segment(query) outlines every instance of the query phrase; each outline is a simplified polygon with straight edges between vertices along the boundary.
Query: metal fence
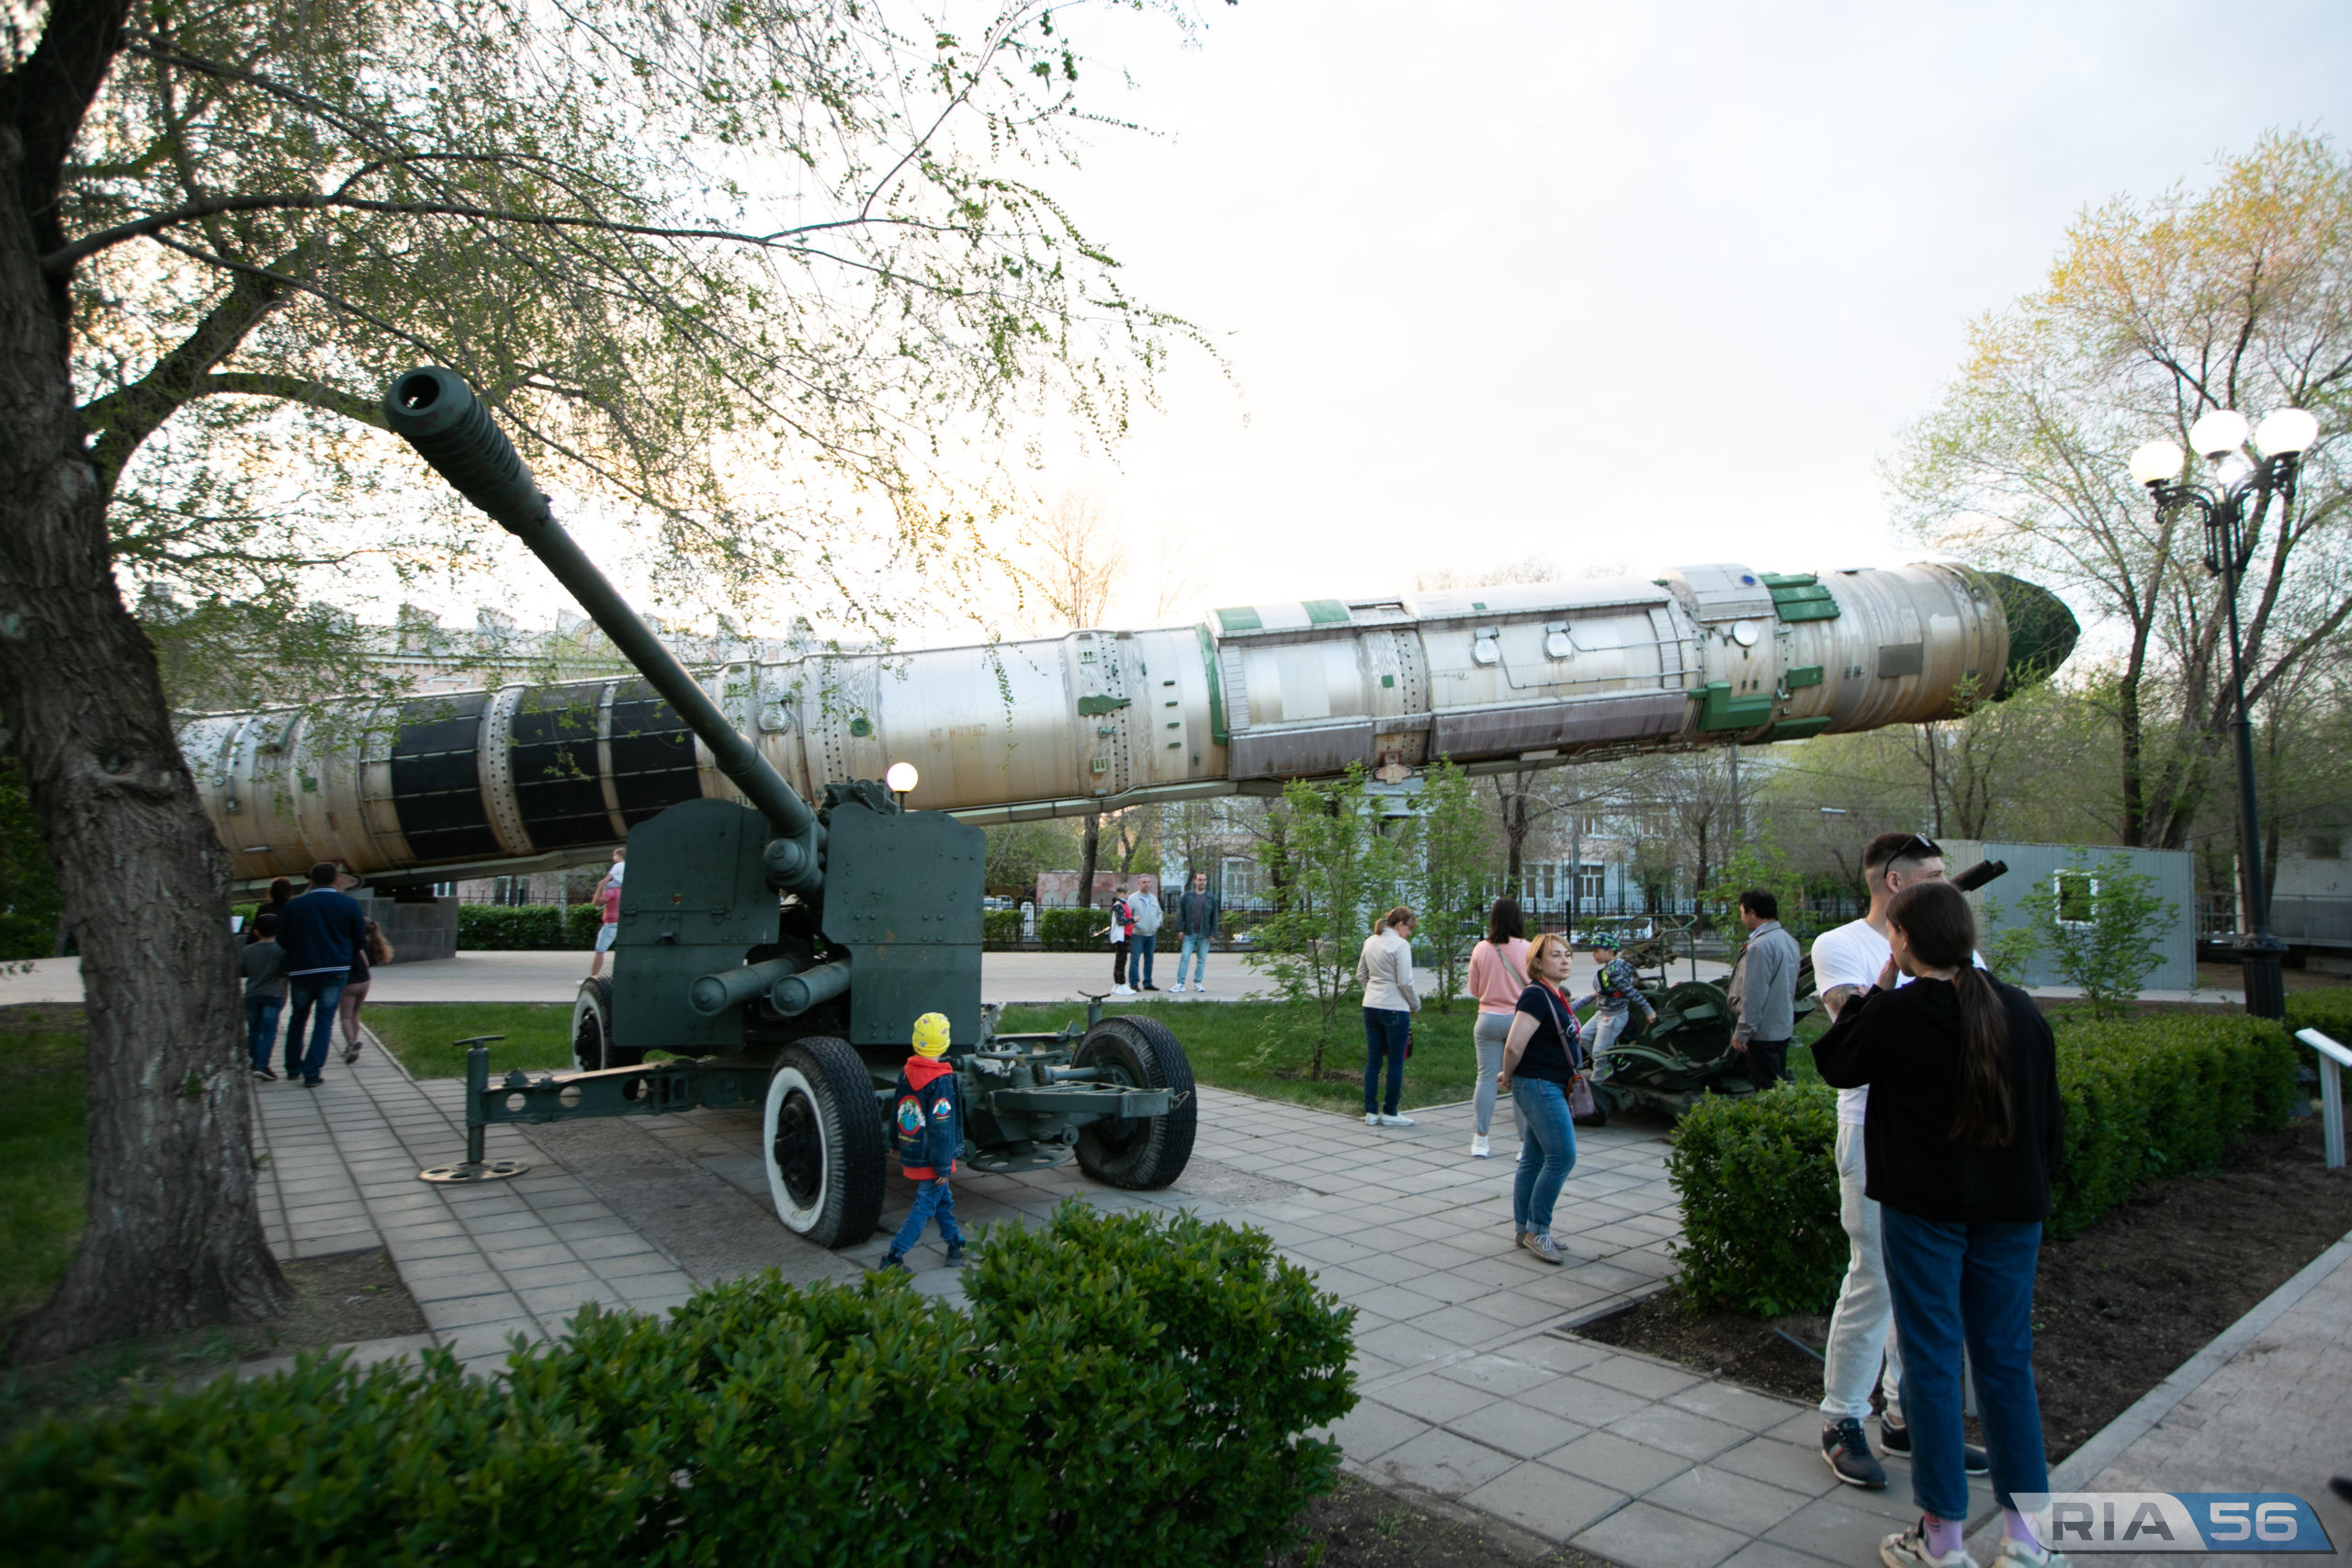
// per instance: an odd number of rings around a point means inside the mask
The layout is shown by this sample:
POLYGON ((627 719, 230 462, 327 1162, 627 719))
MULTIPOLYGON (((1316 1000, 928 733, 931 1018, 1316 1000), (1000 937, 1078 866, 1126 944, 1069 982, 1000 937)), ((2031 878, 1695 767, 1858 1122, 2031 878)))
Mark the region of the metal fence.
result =
MULTIPOLYGON (((2352 947, 2352 897, 2288 895, 2273 897, 2270 912, 2271 931, 2277 938, 2295 945, 2324 947, 2352 947)), ((2234 894, 2199 894, 2198 931, 2199 941, 2222 946, 2239 935, 2238 906, 2234 894)))

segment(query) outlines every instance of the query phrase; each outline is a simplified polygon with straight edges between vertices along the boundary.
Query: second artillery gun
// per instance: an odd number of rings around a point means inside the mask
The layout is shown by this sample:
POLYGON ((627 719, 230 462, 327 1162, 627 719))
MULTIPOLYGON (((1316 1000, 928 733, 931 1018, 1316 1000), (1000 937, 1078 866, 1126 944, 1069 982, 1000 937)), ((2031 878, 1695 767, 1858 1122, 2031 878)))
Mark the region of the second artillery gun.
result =
MULTIPOLYGON (((1610 1116, 1637 1105, 1677 1118, 1711 1093, 1736 1096, 1753 1092, 1744 1057, 1731 1046, 1738 1012, 1731 1001, 1729 981, 1671 980, 1667 971, 1677 957, 1666 934, 1625 942, 1619 953, 1638 970, 1657 970, 1657 979, 1644 982, 1639 991, 1657 1016, 1654 1025, 1637 1010, 1609 1053, 1604 1077, 1595 1083, 1595 1124, 1604 1124, 1610 1116)), ((1798 1023, 1819 1009, 1810 953, 1801 959, 1792 1011, 1798 1023)), ((1972 892, 2007 873, 2006 863, 1987 860, 1953 874, 1950 880, 1963 892, 1972 892)))
MULTIPOLYGON (((469 1125, 526 1122, 758 1105, 771 1195, 784 1224, 823 1247, 852 1245, 873 1233, 880 1216, 888 1148, 887 1100, 917 1017, 936 1010, 951 1021, 951 1062, 969 1109, 965 1159, 978 1170, 1026 1170, 1077 1161, 1091 1177, 1129 1189, 1163 1189, 1187 1166, 1198 1113, 1189 1064, 1175 1035, 1150 1018, 1100 1015, 1056 1034, 996 1034, 979 999, 984 833, 941 812, 911 812, 876 780, 830 783, 813 809, 717 705, 561 528, 511 443, 461 378, 429 367, 398 378, 384 401, 389 424, 461 492, 530 548, 700 740, 746 802, 698 797, 672 805, 630 829, 613 977, 585 982, 572 1011, 576 1074, 491 1078, 478 1055, 469 1078, 469 1125)), ((581 741, 592 769, 598 741, 581 741)))

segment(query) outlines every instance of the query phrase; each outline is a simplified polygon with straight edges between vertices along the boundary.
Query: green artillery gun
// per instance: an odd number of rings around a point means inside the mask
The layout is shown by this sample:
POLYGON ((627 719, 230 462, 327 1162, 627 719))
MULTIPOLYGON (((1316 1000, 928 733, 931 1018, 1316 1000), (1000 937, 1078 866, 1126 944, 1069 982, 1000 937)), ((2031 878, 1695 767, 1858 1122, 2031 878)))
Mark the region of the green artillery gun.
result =
POLYGON ((1175 1036, 1148 1017, 1102 1017, 1099 1002, 1058 1034, 998 1034, 980 998, 984 843, 981 829, 938 812, 913 812, 877 781, 830 784, 813 810, 739 730, 560 526, 513 446, 460 378, 430 367, 399 377, 385 397, 389 424, 459 491, 531 549, 692 730, 747 803, 707 797, 673 805, 631 828, 612 977, 585 981, 573 1008, 574 1074, 491 1077, 484 1050, 473 1053, 468 1080, 469 1163, 443 1174, 479 1179, 512 1173, 483 1166, 482 1130, 490 1124, 759 1106, 772 1199, 786 1226, 824 1247, 854 1245, 876 1230, 885 1189, 888 1101, 918 1016, 937 1010, 951 1021, 951 1061, 969 1111, 964 1160, 980 1171, 1037 1170, 1075 1159, 1091 1177, 1125 1188, 1164 1189, 1185 1169, 1194 1140, 1198 1107, 1187 1058, 1175 1036))
MULTIPOLYGON (((1670 981, 1667 970, 1675 954, 1664 935, 1625 942, 1619 953, 1640 970, 1657 972, 1639 990, 1657 1014, 1654 1024, 1637 1009, 1611 1051, 1595 1089, 1596 1125, 1628 1106, 1643 1106, 1677 1118, 1710 1093, 1736 1096, 1753 1093, 1743 1055, 1731 1048, 1736 1016, 1727 985, 1698 980, 1670 981)), ((1798 1024, 1820 1008, 1810 953, 1800 959, 1792 1015, 1798 1024)), ((1970 893, 2007 872, 2006 863, 1985 860, 1951 875, 1951 883, 1970 893)))

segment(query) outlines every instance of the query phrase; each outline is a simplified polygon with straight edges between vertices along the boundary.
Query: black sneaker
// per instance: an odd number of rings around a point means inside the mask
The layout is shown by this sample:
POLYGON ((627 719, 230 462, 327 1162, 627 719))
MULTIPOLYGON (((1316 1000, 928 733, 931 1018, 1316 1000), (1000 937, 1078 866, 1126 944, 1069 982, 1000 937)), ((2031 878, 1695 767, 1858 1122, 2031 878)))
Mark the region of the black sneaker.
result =
POLYGON ((909 1272, 902 1258, 896 1254, 887 1255, 875 1272, 886 1274, 894 1272, 902 1273, 909 1272))
POLYGON ((948 1247, 945 1252, 945 1262, 948 1267, 958 1268, 965 1266, 967 1259, 966 1248, 960 1244, 948 1247))
POLYGON ((274 1082, 278 1080, 278 1074, 266 1067, 257 1067, 253 1069, 253 1076, 258 1080, 274 1082))
MULTIPOLYGON (((1907 1424, 1894 1424, 1882 1420, 1882 1447, 1888 1455, 1910 1459, 1912 1451, 1912 1444, 1907 1424)), ((1985 1450, 1973 1445, 1963 1444, 1963 1460, 1965 1473, 1971 1476, 1989 1476, 1989 1457, 1985 1450)))
POLYGON ((1885 1472, 1873 1454, 1860 1420, 1849 1417, 1825 1427, 1821 1439, 1824 1458, 1838 1479, 1847 1484, 1871 1490, 1883 1490, 1888 1483, 1885 1472))

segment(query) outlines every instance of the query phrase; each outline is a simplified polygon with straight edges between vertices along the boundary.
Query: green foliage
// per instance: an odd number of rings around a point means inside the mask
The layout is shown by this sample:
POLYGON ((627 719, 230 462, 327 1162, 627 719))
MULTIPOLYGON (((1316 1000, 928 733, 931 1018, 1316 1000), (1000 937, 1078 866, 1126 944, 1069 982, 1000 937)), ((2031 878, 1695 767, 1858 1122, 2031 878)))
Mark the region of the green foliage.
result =
POLYGON ((2023 986, 2026 973, 2042 944, 2041 932, 2031 925, 2009 922, 2001 901, 1986 897, 1978 907, 1979 948, 1988 970, 2005 982, 2023 986))
POLYGON ((983 948, 988 951, 1006 951, 1014 948, 1022 938, 1022 914, 1018 909, 983 911, 982 921, 983 948))
MULTIPOLYGON (((1344 1004, 1358 993, 1354 978, 1356 960, 1377 916, 1392 905, 1400 882, 1413 864, 1418 826, 1411 818, 1397 818, 1385 833, 1360 764, 1351 764, 1344 779, 1320 784, 1293 780, 1268 813, 1280 826, 1260 851, 1277 894, 1277 908, 1255 930, 1255 947, 1263 957, 1261 968, 1285 999, 1315 1005, 1328 1042, 1344 1004)), ((1320 1072, 1320 1049, 1317 1051, 1309 1072, 1320 1072)))
POLYGON ((1675 1246, 1682 1299, 1700 1310, 1731 1309, 1768 1315, 1825 1309, 1836 1294, 1849 1249, 1839 1218, 1838 1185, 1835 1163, 1836 1095, 1825 1086, 1782 1085, 1760 1095, 1739 1098, 1711 1096, 1678 1122, 1667 1168, 1683 1212, 1683 1240, 1675 1246))
POLYGON ((2294 992, 2288 995, 2285 1009, 2287 1028, 2291 1031, 2315 1027, 2343 1043, 2352 1046, 2352 985, 2322 989, 2294 992))
POLYGON ((1038 937, 1041 946, 1047 951, 1070 952, 1101 950, 1108 963, 1109 952, 1107 934, 1109 918, 1108 909, 1081 908, 1038 909, 1038 937))
POLYGON ((2123 1021, 2067 1021, 2059 1027, 2058 1076, 2066 1118, 2066 1156, 2052 1194, 2052 1235, 2071 1235, 2124 1200, 2140 1180, 2217 1168, 2230 1146, 2245 1133, 2274 1131, 2284 1124, 2300 1099, 2295 1078, 2295 1049, 2277 1025, 2243 1015, 2182 1012, 2123 1021))
POLYGON ((1781 924, 1802 943, 1822 930, 1823 922, 1812 916, 1815 880, 1791 864, 1789 856, 1767 835, 1752 835, 1716 867, 1710 885, 1701 890, 1700 900, 1710 922, 1716 930, 1739 932, 1738 897, 1753 888, 1771 892, 1779 902, 1781 924))
POLYGON ((1090 1565, 1115 1559, 1187 1565, 1261 1561, 1291 1544, 1291 1519, 1336 1482, 1338 1446, 1303 1435, 1337 1420, 1354 1404, 1348 1311, 1258 1234, 1181 1216, 1107 1215, 1070 1202, 1042 1230, 991 1233, 967 1278, 969 1313, 918 1295, 899 1280, 787 1288, 772 1270, 703 1291, 668 1319, 587 1311, 561 1339, 515 1353, 503 1382, 466 1377, 445 1351, 359 1371, 339 1358, 305 1357, 293 1373, 212 1385, 72 1425, 53 1421, 0 1450, 0 1529, 27 1564, 188 1565, 333 1562, 769 1564, 833 1559, 881 1564, 1090 1565))
POLYGON ((1471 783, 1449 757, 1440 757, 1424 771, 1419 830, 1422 857, 1412 901, 1421 919, 1416 962, 1425 961, 1437 976, 1432 1003, 1441 1010, 1448 1010, 1463 989, 1469 951, 1482 932, 1487 890, 1499 878, 1500 857, 1490 820, 1471 783))
POLYGON ((2132 871, 2129 857, 2115 853, 2094 868, 2074 863, 2057 873, 2051 886, 2032 888, 2018 899, 2022 922, 2006 930, 1994 943, 2003 962, 2018 967, 1996 971, 2013 976, 2037 953, 2047 952, 2064 982, 2078 987, 2100 1017, 2118 1016, 2136 998, 2146 976, 2163 962, 2157 941, 2179 919, 2178 906, 2155 895, 2154 877, 2132 871), (2011 942, 2007 931, 2029 933, 2011 942))
POLYGON ((517 906, 460 905, 457 945, 462 951, 586 951, 593 947, 602 918, 601 908, 593 902, 571 906, 540 905, 517 906))
POLYGON ((53 954, 63 902, 19 766, 14 761, 0 761, 0 961, 44 958, 53 954))
MULTIPOLYGON (((2065 1156, 2052 1186, 2050 1234, 2056 1238, 2075 1233, 2125 1200, 2141 1180, 2217 1168, 2240 1136, 2282 1127, 2298 1101, 2293 1050, 2278 1026, 2241 1015, 2180 1012, 2122 1021, 2056 1020, 2058 1077, 2065 1120, 2065 1156)), ((1709 1098, 1679 1122, 1668 1168, 1684 1215, 1680 1290, 1692 1305, 1772 1314, 1821 1309, 1835 1296, 1848 1251, 1838 1218, 1833 1094, 1824 1087, 1795 1084, 1747 1098, 1709 1098)))
POLYGON ((993 826, 983 829, 986 839, 985 884, 993 890, 1018 889, 1023 897, 1031 897, 1038 873, 1076 865, 1079 856, 1078 833, 1068 818, 993 826))

